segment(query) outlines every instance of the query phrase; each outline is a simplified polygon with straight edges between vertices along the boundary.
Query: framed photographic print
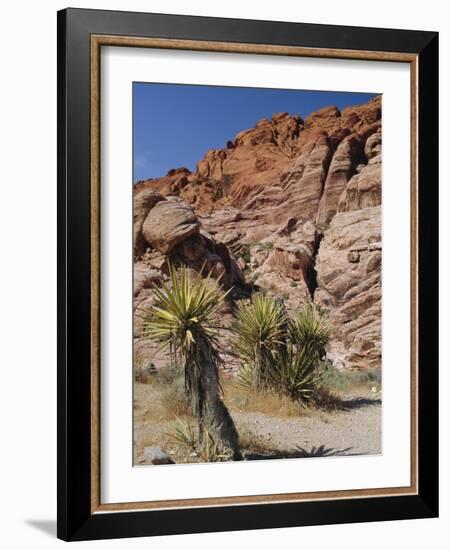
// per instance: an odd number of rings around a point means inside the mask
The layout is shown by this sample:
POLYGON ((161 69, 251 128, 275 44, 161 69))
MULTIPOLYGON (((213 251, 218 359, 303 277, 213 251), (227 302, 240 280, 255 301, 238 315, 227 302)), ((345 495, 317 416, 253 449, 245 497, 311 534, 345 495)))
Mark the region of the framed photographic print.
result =
POLYGON ((58 455, 58 537, 75 540, 433 517, 438 514, 437 272, 438 36, 433 32, 380 29, 73 9, 58 12, 58 240, 59 244, 58 455))

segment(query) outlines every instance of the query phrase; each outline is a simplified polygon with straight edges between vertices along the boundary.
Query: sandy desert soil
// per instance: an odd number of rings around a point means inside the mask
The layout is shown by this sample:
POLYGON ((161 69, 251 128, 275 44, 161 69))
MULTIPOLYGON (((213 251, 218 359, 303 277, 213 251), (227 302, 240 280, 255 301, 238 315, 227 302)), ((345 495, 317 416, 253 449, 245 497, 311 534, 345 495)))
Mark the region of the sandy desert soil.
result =
MULTIPOLYGON (((303 409, 298 415, 270 414, 259 411, 239 410, 228 402, 228 405, 240 436, 244 459, 304 458, 310 457, 342 456, 376 454, 381 453, 381 422, 382 418, 381 395, 375 388, 355 390, 352 394, 340 395, 341 404, 337 410, 303 409)), ((159 446, 176 462, 199 462, 198 458, 181 447, 174 444, 169 435, 173 430, 175 423, 174 418, 168 418, 163 406, 160 388, 153 384, 142 384, 136 383, 135 390, 134 418, 135 424, 135 465, 147 464, 144 458, 144 447, 149 446, 159 446)), ((191 423, 195 426, 195 421, 191 418, 191 423)))

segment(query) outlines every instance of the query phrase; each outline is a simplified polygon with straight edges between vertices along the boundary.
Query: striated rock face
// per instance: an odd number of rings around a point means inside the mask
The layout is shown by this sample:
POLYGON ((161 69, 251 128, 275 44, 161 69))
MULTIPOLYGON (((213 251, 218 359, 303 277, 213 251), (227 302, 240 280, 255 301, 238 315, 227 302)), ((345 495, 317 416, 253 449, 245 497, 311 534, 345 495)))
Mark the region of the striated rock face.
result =
POLYGON ((338 206, 338 211, 349 211, 373 206, 381 204, 381 133, 377 132, 367 140, 365 148, 365 153, 368 159, 368 164, 357 166, 357 172, 350 180, 340 196, 338 206))
POLYGON ((317 225, 321 227, 330 222, 337 210, 339 198, 346 188, 349 180, 354 173, 361 157, 361 140, 357 134, 353 134, 344 138, 340 143, 335 153, 327 175, 317 214, 317 225))
MULTIPOLYGON (((283 298, 289 310, 312 300, 329 311, 336 334, 330 355, 339 365, 358 368, 378 366, 381 358, 381 96, 365 104, 339 110, 332 106, 313 113, 304 120, 299 116, 286 113, 278 113, 239 133, 221 149, 208 151, 193 173, 185 168, 172 169, 162 178, 142 181, 135 185, 134 232, 135 276, 135 304, 150 304, 152 282, 167 276, 168 261, 186 264, 195 271, 203 269, 219 279, 224 288, 234 288, 232 296, 246 296, 259 288, 283 298)), ((135 322, 135 332, 139 333, 139 322, 135 322)))
POLYGON ((381 207, 377 206, 337 214, 333 219, 329 228, 325 233, 319 249, 315 265, 318 285, 315 295, 315 302, 330 310, 332 322, 341 345, 340 350, 347 365, 354 367, 376 366, 380 364, 381 356, 381 207))

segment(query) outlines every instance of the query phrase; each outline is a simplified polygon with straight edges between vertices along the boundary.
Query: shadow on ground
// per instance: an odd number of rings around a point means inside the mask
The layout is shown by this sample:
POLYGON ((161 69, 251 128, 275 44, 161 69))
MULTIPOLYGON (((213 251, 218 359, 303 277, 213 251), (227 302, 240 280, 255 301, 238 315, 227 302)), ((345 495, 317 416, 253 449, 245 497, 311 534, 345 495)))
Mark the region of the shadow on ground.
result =
POLYGON ((32 519, 26 519, 25 523, 49 536, 56 537, 56 520, 32 519))
MULTIPOLYGON (((279 450, 275 449, 262 452, 248 450, 244 450, 244 460, 266 460, 275 459, 298 458, 336 457, 343 456, 356 456, 364 454, 355 450, 351 447, 339 449, 322 445, 318 445, 308 449, 298 446, 291 450, 279 450)), ((370 406, 380 406, 383 402, 378 398, 372 398, 359 397, 355 398, 344 398, 334 401, 334 411, 349 412, 353 410, 370 406)))
POLYGON ((309 449, 298 447, 291 451, 276 451, 264 453, 259 453, 248 451, 244 451, 244 460, 266 460, 275 459, 298 458, 336 457, 337 456, 356 456, 362 454, 360 453, 352 452, 352 448, 350 447, 343 449, 337 449, 322 445, 318 446, 314 446, 309 449))
POLYGON ((342 399, 339 407, 343 410, 352 410, 372 405, 381 405, 382 403, 381 399, 371 398, 364 398, 360 397, 362 398, 342 399))

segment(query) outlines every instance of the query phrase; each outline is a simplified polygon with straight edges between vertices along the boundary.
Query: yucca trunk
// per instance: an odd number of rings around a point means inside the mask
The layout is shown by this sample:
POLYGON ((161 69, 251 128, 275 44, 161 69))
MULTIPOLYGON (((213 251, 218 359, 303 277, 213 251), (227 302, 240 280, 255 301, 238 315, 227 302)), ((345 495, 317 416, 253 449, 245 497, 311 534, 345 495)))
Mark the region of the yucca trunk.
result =
POLYGON ((239 460, 242 458, 240 453, 238 433, 232 418, 226 406, 220 396, 217 374, 213 369, 207 368, 205 373, 204 382, 204 387, 205 399, 204 406, 199 423, 206 431, 218 440, 220 449, 227 454, 230 454, 234 460, 239 460))
POLYGON ((178 355, 184 365, 186 391, 191 402, 193 413, 198 421, 200 438, 207 437, 212 439, 222 455, 236 459, 241 459, 238 436, 234 423, 221 397, 221 390, 219 382, 219 367, 222 363, 218 348, 218 333, 214 320, 226 296, 217 284, 210 281, 210 275, 204 280, 200 273, 191 281, 187 268, 182 268, 178 274, 170 265, 171 288, 162 282, 161 288, 153 288, 158 299, 152 309, 148 311, 149 317, 145 324, 145 334, 150 339, 162 343, 161 349, 169 349, 171 353, 178 355))
POLYGON ((241 460, 238 434, 232 418, 221 397, 221 390, 219 382, 218 367, 220 360, 217 352, 211 345, 209 340, 200 332, 194 336, 195 343, 186 357, 185 372, 186 388, 192 404, 193 412, 197 419, 199 428, 199 437, 202 438, 205 431, 217 442, 222 453, 229 455, 235 460, 241 460))

